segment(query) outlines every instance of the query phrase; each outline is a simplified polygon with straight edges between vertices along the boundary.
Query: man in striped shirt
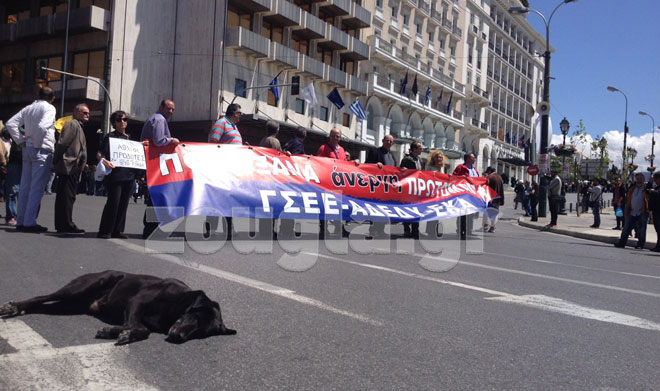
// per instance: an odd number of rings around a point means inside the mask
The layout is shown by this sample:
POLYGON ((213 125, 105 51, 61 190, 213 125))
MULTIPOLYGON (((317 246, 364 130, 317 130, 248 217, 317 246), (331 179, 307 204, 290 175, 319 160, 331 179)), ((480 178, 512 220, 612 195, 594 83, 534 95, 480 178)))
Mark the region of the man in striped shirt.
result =
POLYGON ((242 138, 236 126, 236 124, 240 121, 241 111, 241 106, 237 104, 230 104, 227 108, 225 116, 215 122, 210 131, 208 138, 208 142, 213 143, 227 144, 242 145, 242 138))

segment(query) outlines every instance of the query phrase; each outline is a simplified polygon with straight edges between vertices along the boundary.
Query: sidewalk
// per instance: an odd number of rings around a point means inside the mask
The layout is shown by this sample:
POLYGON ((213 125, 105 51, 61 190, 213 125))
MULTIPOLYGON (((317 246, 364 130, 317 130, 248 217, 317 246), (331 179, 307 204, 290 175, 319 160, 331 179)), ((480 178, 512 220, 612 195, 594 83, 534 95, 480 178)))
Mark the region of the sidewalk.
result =
MULTIPOLYGON (((601 213, 601 221, 600 228, 592 228, 589 226, 593 224, 593 214, 590 212, 586 214, 582 214, 578 218, 575 212, 564 215, 559 215, 557 221, 557 226, 552 228, 545 227, 550 221, 550 214, 548 210, 546 218, 540 218, 535 222, 531 222, 529 217, 521 217, 517 220, 520 226, 537 229, 584 239, 603 242, 612 244, 619 240, 621 234, 620 230, 611 229, 616 226, 616 219, 612 209, 608 207, 607 214, 601 213)), ((646 242, 644 248, 649 249, 655 247, 657 242, 657 235, 652 224, 648 224, 646 232, 646 242)), ((628 237, 627 247, 633 247, 637 245, 637 240, 633 237, 628 237)))

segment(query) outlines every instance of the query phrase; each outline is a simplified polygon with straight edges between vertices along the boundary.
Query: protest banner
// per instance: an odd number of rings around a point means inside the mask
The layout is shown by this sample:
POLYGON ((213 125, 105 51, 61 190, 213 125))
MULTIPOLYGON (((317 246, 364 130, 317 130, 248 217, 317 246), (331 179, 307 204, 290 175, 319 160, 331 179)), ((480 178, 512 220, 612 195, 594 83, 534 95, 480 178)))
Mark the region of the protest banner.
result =
POLYGON ((109 159, 115 166, 140 169, 146 169, 146 163, 144 150, 144 146, 139 142, 121 139, 119 138, 112 137, 109 138, 110 146, 110 155, 109 159))
POLYGON ((307 156, 287 156, 273 149, 200 143, 186 143, 161 147, 147 146, 147 182, 154 207, 170 207, 170 212, 157 211, 159 220, 163 222, 190 215, 209 215, 243 217, 357 221, 414 222, 445 219, 478 212, 485 212, 489 201, 497 196, 482 177, 474 178, 454 176, 427 171, 409 170, 386 166, 381 169, 373 164, 360 164, 332 159, 307 156))

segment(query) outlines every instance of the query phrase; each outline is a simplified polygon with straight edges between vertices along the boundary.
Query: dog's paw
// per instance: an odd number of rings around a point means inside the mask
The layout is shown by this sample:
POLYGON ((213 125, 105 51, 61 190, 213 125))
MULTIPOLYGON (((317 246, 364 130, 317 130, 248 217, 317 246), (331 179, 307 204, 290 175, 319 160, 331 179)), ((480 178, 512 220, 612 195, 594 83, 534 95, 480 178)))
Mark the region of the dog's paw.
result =
POLYGON ((237 331, 233 329, 231 329, 225 328, 225 329, 222 334, 223 335, 233 335, 237 334, 237 331))
POLYGON ((109 327, 103 327, 97 331, 95 338, 100 339, 114 339, 118 337, 119 332, 114 329, 115 328, 109 327))
POLYGON ((117 346, 123 345, 138 341, 147 339, 150 333, 148 330, 140 329, 133 329, 131 330, 125 330, 120 333, 115 344, 117 346))
POLYGON ((17 306, 12 302, 8 302, 0 306, 0 317, 5 318, 13 317, 21 314, 17 306))

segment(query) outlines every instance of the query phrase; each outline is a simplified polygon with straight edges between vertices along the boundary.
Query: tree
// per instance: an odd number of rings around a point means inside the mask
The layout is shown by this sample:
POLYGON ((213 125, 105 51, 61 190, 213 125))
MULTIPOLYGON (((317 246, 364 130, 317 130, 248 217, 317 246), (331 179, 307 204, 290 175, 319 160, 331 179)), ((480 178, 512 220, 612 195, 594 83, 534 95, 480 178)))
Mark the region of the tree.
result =
POLYGON ((589 138, 586 132, 586 128, 584 124, 582 119, 580 119, 578 126, 574 128, 573 132, 570 138, 570 143, 576 147, 576 150, 580 152, 583 156, 585 155, 584 150, 588 143, 589 138))
POLYGON ((604 169, 609 163, 609 155, 607 150, 608 140, 603 136, 596 135, 596 136, 593 142, 591 142, 591 154, 595 153, 599 155, 600 159, 600 164, 598 169, 599 173, 599 177, 602 178, 605 171, 604 169))

